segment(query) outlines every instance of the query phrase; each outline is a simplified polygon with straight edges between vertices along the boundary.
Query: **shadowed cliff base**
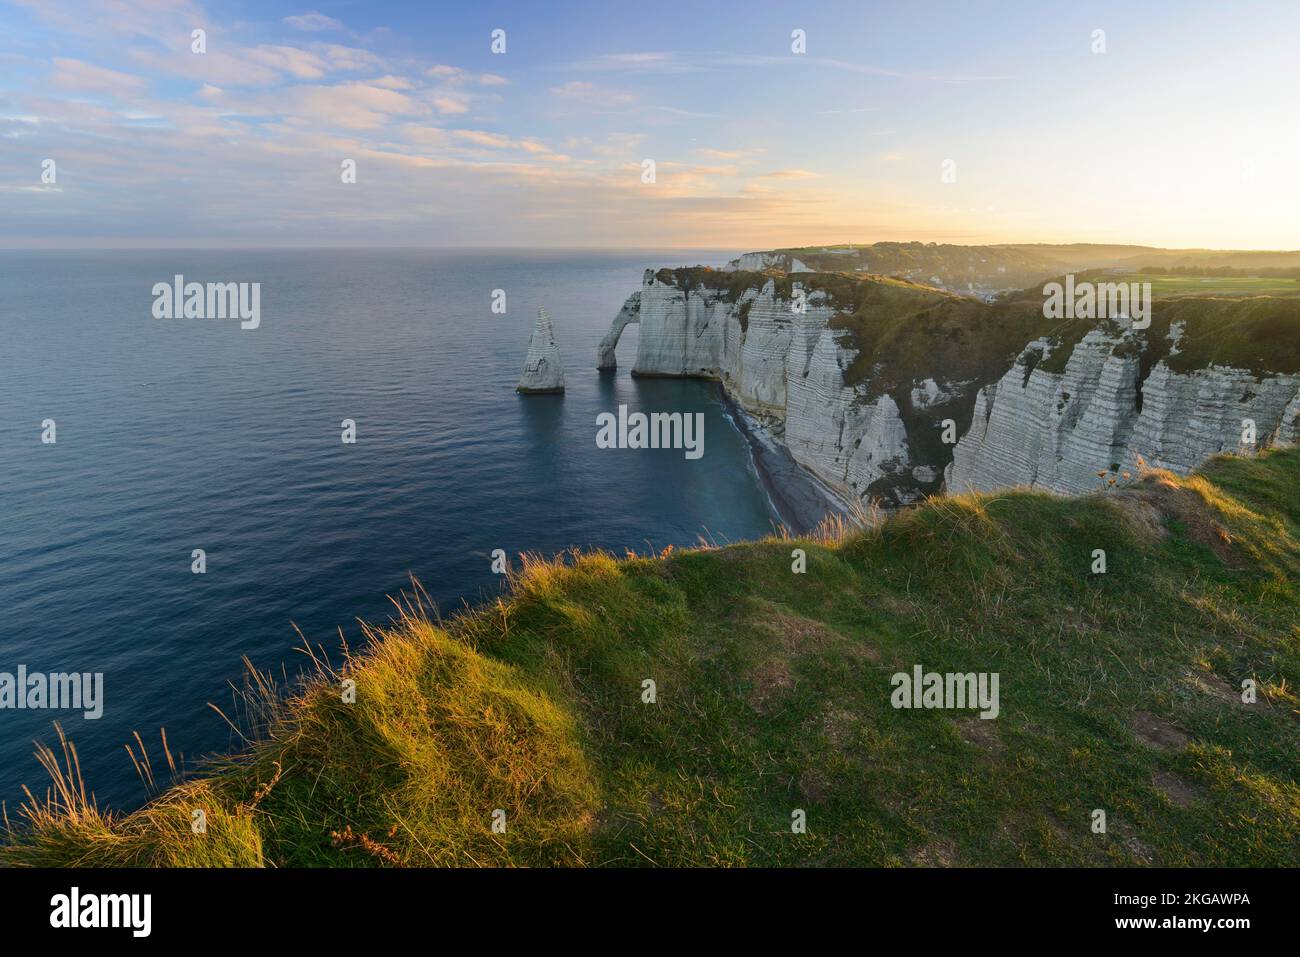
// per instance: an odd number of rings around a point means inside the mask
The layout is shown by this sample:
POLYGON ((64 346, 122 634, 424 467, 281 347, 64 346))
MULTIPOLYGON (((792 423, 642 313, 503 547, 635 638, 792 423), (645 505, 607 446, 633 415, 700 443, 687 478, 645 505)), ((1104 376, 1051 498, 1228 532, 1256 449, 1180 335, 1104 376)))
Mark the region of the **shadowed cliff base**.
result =
POLYGON ((261 866, 692 865, 1292 865, 1300 844, 1300 698, 1300 448, 1249 458, 1218 457, 1190 478, 1152 471, 1127 488, 1069 498, 1022 490, 931 500, 861 532, 635 556, 584 554, 522 561, 509 597, 446 622, 431 619, 417 593, 363 650, 332 664, 316 649, 317 676, 287 696, 259 677, 242 724, 256 743, 124 816, 95 809, 70 751, 45 754, 56 787, 14 815, 0 859, 11 865, 261 866), (999 674, 999 716, 983 721, 972 708, 907 710, 891 706, 891 675, 925 672, 999 674), (206 834, 192 833, 194 811, 205 812, 206 834), (806 834, 791 831, 798 811, 806 816, 806 834))
POLYGON ((726 411, 727 417, 746 440, 755 472, 767 496, 772 510, 782 525, 796 536, 811 533, 828 520, 860 526, 868 524, 872 517, 861 508, 852 507, 796 462, 787 448, 774 438, 763 424, 754 420, 732 400, 720 384, 717 391, 726 411))

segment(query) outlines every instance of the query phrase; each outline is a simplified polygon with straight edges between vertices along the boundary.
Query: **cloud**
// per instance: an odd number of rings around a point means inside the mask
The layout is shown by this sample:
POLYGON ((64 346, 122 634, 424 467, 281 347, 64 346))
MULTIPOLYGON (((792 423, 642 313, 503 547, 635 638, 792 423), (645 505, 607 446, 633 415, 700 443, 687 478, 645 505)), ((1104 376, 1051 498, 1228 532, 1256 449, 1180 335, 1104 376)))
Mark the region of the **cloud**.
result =
POLYGON ((183 37, 187 48, 191 29, 209 20, 198 6, 185 0, 111 0, 62 0, 58 4, 45 0, 13 0, 16 5, 30 9, 33 15, 67 35, 93 38, 98 41, 107 38, 142 38, 154 40, 161 36, 174 35, 183 37))
POLYGON ((510 148, 514 143, 509 137, 499 134, 473 130, 457 130, 452 132, 453 136, 478 146, 499 149, 510 148))
POLYGON ((414 84, 409 80, 402 77, 390 75, 386 75, 368 81, 370 85, 381 87, 394 90, 410 90, 414 88, 414 84))
POLYGON ((468 101, 463 97, 451 95, 435 95, 430 101, 433 107, 439 112, 446 115, 459 115, 467 113, 469 109, 468 101))
POLYGON ((476 81, 483 85, 507 85, 509 81, 505 78, 495 74, 486 73, 477 75, 461 67, 447 64, 436 64, 425 69, 425 74, 440 80, 458 82, 476 81))
POLYGON ((727 151, 708 148, 700 148, 695 151, 708 158, 720 160, 734 160, 739 159, 746 154, 741 151, 727 151))
POLYGON ((326 62, 314 54, 294 47, 285 46, 263 45, 248 50, 246 54, 248 59, 299 79, 319 79, 324 77, 329 68, 326 62))
POLYGON ((361 82, 347 82, 335 84, 304 84, 245 96, 231 95, 215 87, 204 88, 203 98, 226 113, 238 116, 277 118, 290 129, 326 129, 339 128, 371 131, 385 128, 398 117, 425 115, 430 112, 429 107, 416 98, 388 88, 361 82))
POLYGON ((570 157, 556 152, 544 143, 536 139, 516 139, 503 134, 479 130, 461 129, 444 132, 443 140, 450 139, 468 144, 472 149, 521 152, 549 163, 568 161, 570 157))
POLYGON ((663 164, 670 169, 681 169, 691 176, 731 176, 737 174, 737 168, 731 165, 723 166, 698 166, 685 164, 681 165, 671 163, 663 164))
POLYGON ((382 69, 384 61, 376 54, 363 49, 336 44, 315 44, 312 49, 327 62, 333 70, 349 72, 382 69))
POLYGON ((755 178, 762 179, 799 180, 821 178, 821 174, 803 169, 783 169, 760 174, 755 178))
POLYGON ((605 54, 567 64, 565 68, 569 70, 674 73, 697 72, 705 68, 697 63, 688 61, 671 52, 631 52, 625 53, 605 54))
POLYGON ((549 92, 556 96, 593 106, 608 107, 622 105, 632 102, 634 97, 628 94, 601 87, 591 83, 580 81, 571 81, 562 85, 549 88, 549 92))
POLYGON ((283 17, 284 22, 298 29, 311 32, 316 32, 336 30, 340 30, 344 27, 340 21, 320 13, 312 11, 301 15, 283 17))
MULTIPOLYGON (((809 223, 835 223, 849 206, 840 184, 821 183, 795 153, 778 161, 749 144, 763 136, 736 124, 717 147, 708 146, 721 127, 691 124, 683 136, 665 128, 711 117, 620 74, 668 74, 756 66, 765 61, 723 54, 614 53, 589 61, 595 73, 556 73, 558 64, 505 63, 510 77, 417 57, 395 31, 367 30, 354 46, 325 42, 339 23, 313 10, 257 22, 216 16, 189 0, 63 0, 54 13, 35 5, 32 15, 54 25, 16 68, 4 64, 0 133, 0 160, 13 167, 26 155, 75 157, 58 217, 49 216, 49 195, 6 191, 7 234, 57 241, 60 236, 149 237, 219 244, 245 241, 300 242, 331 234, 381 243, 501 242, 506 221, 509 241, 551 243, 629 242, 625 223, 638 222, 637 243, 725 245, 736 236, 787 235, 809 223), (341 157, 356 158, 364 171, 358 189, 340 189, 337 166, 341 157), (641 159, 659 159, 660 180, 652 190, 640 182, 641 159), (600 121, 555 127, 549 107, 600 121), (198 25, 208 30, 208 53, 192 54, 188 33, 198 25), (93 49, 90 63, 67 52, 93 49)), ((852 108, 861 92, 815 104, 852 108)), ((761 88, 766 71, 754 70, 737 78, 761 88)), ((772 71, 779 85, 800 75, 772 71)))
POLYGON ((144 89, 145 81, 141 77, 101 67, 77 59, 53 58, 54 71, 50 81, 60 88, 84 92, 105 93, 116 96, 135 95, 144 89))
POLYGON ((439 147, 445 145, 449 140, 449 134, 447 130, 441 128, 415 124, 407 124, 400 129, 399 136, 423 147, 439 147))
POLYGON ((393 116, 416 115, 426 111, 419 102, 399 92, 362 83, 348 83, 330 86, 302 86, 285 90, 286 110, 296 116, 317 120, 324 125, 333 124, 351 129, 367 130, 383 128, 393 116))
POLYGON ((221 50, 211 50, 206 54, 193 54, 186 45, 183 49, 162 50, 152 49, 131 49, 128 54, 142 67, 173 77, 181 77, 198 82, 222 86, 268 86, 280 80, 281 74, 265 62, 257 62, 245 56, 237 55, 221 50))
MULTIPOLYGON (((598 140, 591 137, 570 137, 560 146, 567 151, 585 153, 607 159, 626 159, 639 152, 647 137, 645 133, 612 132, 598 140)), ((643 157, 637 155, 638 164, 643 157)))

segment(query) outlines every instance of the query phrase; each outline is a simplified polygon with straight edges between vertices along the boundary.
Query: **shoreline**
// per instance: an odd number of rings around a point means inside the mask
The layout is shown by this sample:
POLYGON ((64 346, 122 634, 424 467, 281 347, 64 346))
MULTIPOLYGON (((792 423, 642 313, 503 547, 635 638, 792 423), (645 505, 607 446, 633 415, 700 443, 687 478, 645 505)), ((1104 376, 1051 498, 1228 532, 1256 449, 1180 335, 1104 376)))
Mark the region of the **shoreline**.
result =
POLYGON ((786 526, 793 534, 800 535, 810 532, 827 517, 836 515, 856 525, 857 521, 849 505, 815 476, 796 462, 786 446, 778 441, 762 423, 736 403, 720 382, 714 380, 714 384, 722 404, 725 416, 746 441, 750 451, 750 460, 777 521, 786 526))

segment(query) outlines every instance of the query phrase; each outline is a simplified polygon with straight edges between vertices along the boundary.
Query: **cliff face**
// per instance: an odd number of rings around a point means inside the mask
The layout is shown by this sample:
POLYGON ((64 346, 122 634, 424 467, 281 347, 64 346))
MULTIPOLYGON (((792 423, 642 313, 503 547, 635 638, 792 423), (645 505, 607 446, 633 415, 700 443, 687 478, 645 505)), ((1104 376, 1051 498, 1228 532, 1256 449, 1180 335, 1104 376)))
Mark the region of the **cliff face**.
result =
POLYGON ((1219 452, 1251 452, 1275 443, 1294 443, 1300 422, 1300 375, 1262 375, 1243 369, 1215 365, 1187 372, 1176 372, 1161 358, 1143 374, 1143 339, 1122 326, 1115 330, 1093 329, 1071 350, 1063 372, 1047 371, 1036 365, 1051 357, 1051 345, 1045 340, 1034 341, 999 382, 979 390, 970 427, 957 444, 945 477, 950 491, 985 491, 1009 485, 1037 486, 1069 494, 1093 490, 1126 473, 1136 475, 1138 460, 1185 475, 1219 452))
POLYGON ((725 266, 724 271, 760 271, 772 269, 788 272, 808 272, 813 271, 797 258, 784 252, 776 251, 745 253, 725 266))
MULTIPOLYGON (((634 375, 718 378, 736 403, 765 422, 788 448, 795 460, 829 485, 855 499, 878 493, 897 502, 917 498, 906 431, 897 405, 889 395, 870 397, 867 389, 848 384, 845 372, 857 354, 847 330, 831 327, 837 313, 824 290, 809 289, 804 311, 795 311, 789 289, 778 294, 776 279, 754 276, 753 285, 727 288, 702 284, 686 288, 647 269, 641 290, 628 298, 599 350, 599 367, 614 368, 613 351, 622 330, 632 321, 641 324, 634 375)), ((933 483, 943 466, 926 477, 933 483)))
POLYGON ((984 303, 898 280, 830 274, 772 275, 735 268, 725 272, 700 269, 646 271, 641 289, 629 297, 599 349, 600 368, 613 368, 618 337, 628 324, 639 321, 641 334, 633 374, 717 378, 737 404, 762 420, 798 463, 847 497, 902 505, 944 487, 958 492, 1024 484, 1069 493, 1097 489, 1112 475, 1135 470, 1138 455, 1149 464, 1187 474, 1215 452, 1242 450, 1244 419, 1254 423, 1257 447, 1300 440, 1300 364, 1291 362, 1300 350, 1300 303, 1259 300, 1157 303, 1152 328, 1137 333, 1120 321, 1053 323, 1041 317, 1041 299, 984 303), (1226 360, 1219 345, 1226 328, 1237 330, 1226 360), (1270 341, 1279 335, 1287 344, 1280 359, 1270 341), (801 288, 805 309, 794 309, 801 288))

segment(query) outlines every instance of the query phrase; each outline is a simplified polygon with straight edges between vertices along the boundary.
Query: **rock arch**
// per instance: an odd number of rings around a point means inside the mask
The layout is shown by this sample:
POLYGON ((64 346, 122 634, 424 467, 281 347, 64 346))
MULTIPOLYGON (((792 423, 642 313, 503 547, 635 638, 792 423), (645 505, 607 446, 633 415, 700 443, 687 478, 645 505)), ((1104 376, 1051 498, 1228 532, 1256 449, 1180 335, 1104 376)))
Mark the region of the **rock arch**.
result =
POLYGON ((598 361, 597 368, 601 370, 612 370, 617 368, 616 357, 616 347, 626 326, 633 323, 639 323, 641 294, 637 291, 629 297, 613 321, 611 328, 598 345, 598 361))

